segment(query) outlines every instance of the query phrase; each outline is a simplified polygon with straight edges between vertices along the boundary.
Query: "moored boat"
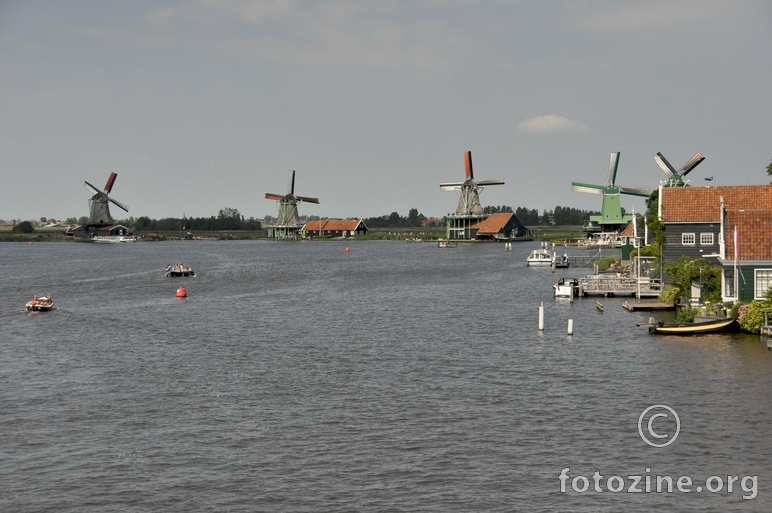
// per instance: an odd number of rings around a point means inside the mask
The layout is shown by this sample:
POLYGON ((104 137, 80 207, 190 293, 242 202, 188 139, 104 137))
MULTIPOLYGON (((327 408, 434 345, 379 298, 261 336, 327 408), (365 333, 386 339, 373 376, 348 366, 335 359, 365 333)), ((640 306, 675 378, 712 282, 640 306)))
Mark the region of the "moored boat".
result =
POLYGON ((438 247, 441 248, 456 248, 457 246, 457 242, 443 241, 438 241, 438 247))
POLYGON ((534 267, 551 267, 552 265, 553 259, 552 255, 548 249, 542 247, 542 248, 531 251, 527 259, 527 266, 534 267))
POLYGON ((660 321, 655 324, 649 325, 649 334, 655 334, 690 335, 698 334, 713 333, 733 330, 736 326, 735 319, 731 318, 718 318, 713 320, 691 323, 683 323, 665 324, 660 321))
POLYGON ((50 294, 40 297, 34 296, 32 300, 26 303, 26 310, 32 312, 50 311, 53 307, 53 302, 50 294))
POLYGON ((560 280, 554 285, 553 285, 555 297, 578 297, 580 294, 579 280, 575 278, 566 277, 558 279, 560 280))
POLYGON ((121 235, 105 235, 101 236, 97 235, 92 237, 91 240, 96 243, 120 243, 135 242, 137 238, 133 236, 121 235))

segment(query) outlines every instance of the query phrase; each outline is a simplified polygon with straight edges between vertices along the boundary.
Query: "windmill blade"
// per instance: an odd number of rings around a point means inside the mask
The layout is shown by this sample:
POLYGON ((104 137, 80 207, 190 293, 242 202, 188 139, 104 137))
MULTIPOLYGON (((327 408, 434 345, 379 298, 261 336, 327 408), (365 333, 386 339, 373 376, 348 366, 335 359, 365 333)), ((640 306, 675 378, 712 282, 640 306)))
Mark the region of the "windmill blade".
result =
POLYGON ((108 200, 120 208, 127 212, 129 211, 129 207, 116 200, 112 198, 108 198, 108 200))
POLYGON ((471 151, 467 151, 465 154, 465 158, 466 176, 467 179, 474 179, 473 172, 473 167, 472 162, 471 151))
POLYGON ((577 192, 587 193, 594 194, 603 194, 603 190, 606 187, 598 185, 580 183, 576 182, 572 182, 572 191, 577 192))
POLYGON ((85 181, 84 185, 86 189, 90 191, 91 193, 95 195, 104 194, 103 192, 98 189, 89 182, 85 181))
POLYGON ((294 196, 304 202, 313 203, 318 204, 320 199, 316 198, 302 196, 294 196))
POLYGON ((681 168, 682 176, 686 175, 704 160, 706 158, 702 154, 698 152, 681 168))
POLYGON ((617 186, 619 188, 620 192, 626 194, 630 195, 634 195, 644 197, 649 197, 650 193, 649 189, 643 188, 636 188, 617 186))
POLYGON ((111 173, 106 184, 104 188, 105 192, 109 194, 112 190, 115 180, 117 177, 117 173, 113 172, 111 172, 111 173))
POLYGON ((273 200, 280 201, 282 200, 284 196, 276 194, 270 193, 265 193, 265 198, 268 199, 273 200))
POLYGON ((295 170, 291 170, 290 172, 289 170, 289 177, 288 181, 287 194, 294 195, 295 174, 295 170))
POLYGON ((615 182, 618 166, 620 152, 611 152, 610 157, 609 170, 607 178, 607 183, 613 185, 615 182))
POLYGON ((504 183, 504 179, 502 178, 495 178, 497 179, 492 179, 484 180, 477 182, 476 183, 481 186, 486 185, 503 185, 504 183))
POLYGON ((654 160, 667 176, 672 176, 676 174, 675 170, 660 152, 659 152, 654 156, 654 160))
POLYGON ((464 182, 448 182, 446 183, 441 183, 440 185, 440 189, 444 191, 452 190, 456 190, 460 189, 464 182))

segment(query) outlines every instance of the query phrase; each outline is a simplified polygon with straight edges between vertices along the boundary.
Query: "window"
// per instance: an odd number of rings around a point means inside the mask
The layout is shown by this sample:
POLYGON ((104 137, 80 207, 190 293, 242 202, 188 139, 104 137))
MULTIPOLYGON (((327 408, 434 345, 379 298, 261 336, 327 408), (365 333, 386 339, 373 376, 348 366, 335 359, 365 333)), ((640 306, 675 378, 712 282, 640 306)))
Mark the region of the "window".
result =
POLYGON ((772 286, 772 269, 757 269, 755 272, 755 282, 754 299, 764 299, 766 293, 772 286))
POLYGON ((724 292, 724 298, 735 298, 734 282, 734 278, 735 274, 733 269, 724 269, 724 283, 725 287, 724 292))
POLYGON ((695 245, 695 233, 682 233, 682 245, 695 245))
POLYGON ((714 234, 712 233, 701 233, 700 236, 700 244, 703 245, 713 245, 714 241, 714 234))

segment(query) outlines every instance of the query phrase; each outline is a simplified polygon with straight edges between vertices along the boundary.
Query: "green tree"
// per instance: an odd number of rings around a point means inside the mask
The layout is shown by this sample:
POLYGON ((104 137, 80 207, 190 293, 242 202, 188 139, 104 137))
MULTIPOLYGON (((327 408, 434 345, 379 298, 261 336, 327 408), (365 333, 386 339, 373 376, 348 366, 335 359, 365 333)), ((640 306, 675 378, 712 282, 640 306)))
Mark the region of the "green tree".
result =
POLYGON ((717 303, 721 301, 721 268, 717 266, 712 266, 702 258, 693 259, 683 256, 676 262, 666 262, 665 271, 670 277, 671 289, 663 294, 667 299, 672 301, 690 296, 692 282, 701 282, 702 296, 703 302, 717 303))
POLYGON ((767 167, 767 171, 768 175, 772 176, 772 162, 770 162, 770 163, 767 167))
POLYGON ((12 232, 17 233, 30 233, 34 232, 34 227, 30 221, 23 221, 16 225, 12 228, 12 232))
POLYGON ((408 222, 409 226, 415 227, 420 225, 419 218, 419 213, 417 209, 413 208, 409 210, 408 217, 408 222))

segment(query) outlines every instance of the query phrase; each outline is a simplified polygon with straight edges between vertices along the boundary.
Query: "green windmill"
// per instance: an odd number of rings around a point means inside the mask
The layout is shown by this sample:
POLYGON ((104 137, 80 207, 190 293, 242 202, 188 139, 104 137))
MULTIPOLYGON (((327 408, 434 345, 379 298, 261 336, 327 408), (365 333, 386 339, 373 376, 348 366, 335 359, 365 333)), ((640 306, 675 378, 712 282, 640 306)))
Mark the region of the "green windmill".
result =
POLYGON ((633 214, 623 214, 620 201, 620 195, 624 194, 645 197, 650 195, 649 189, 619 186, 615 184, 620 152, 615 152, 610 154, 609 168, 606 185, 600 185, 572 182, 572 191, 603 195, 601 215, 591 215, 589 221, 585 222, 584 228, 588 233, 601 232, 615 232, 621 229, 633 219, 633 214))
POLYGON ((693 170, 696 166, 702 162, 705 158, 702 154, 698 152, 677 171, 676 171, 659 151, 654 158, 655 161, 658 165, 669 178, 661 183, 665 187, 683 187, 688 185, 689 181, 684 179, 685 176, 693 170))

